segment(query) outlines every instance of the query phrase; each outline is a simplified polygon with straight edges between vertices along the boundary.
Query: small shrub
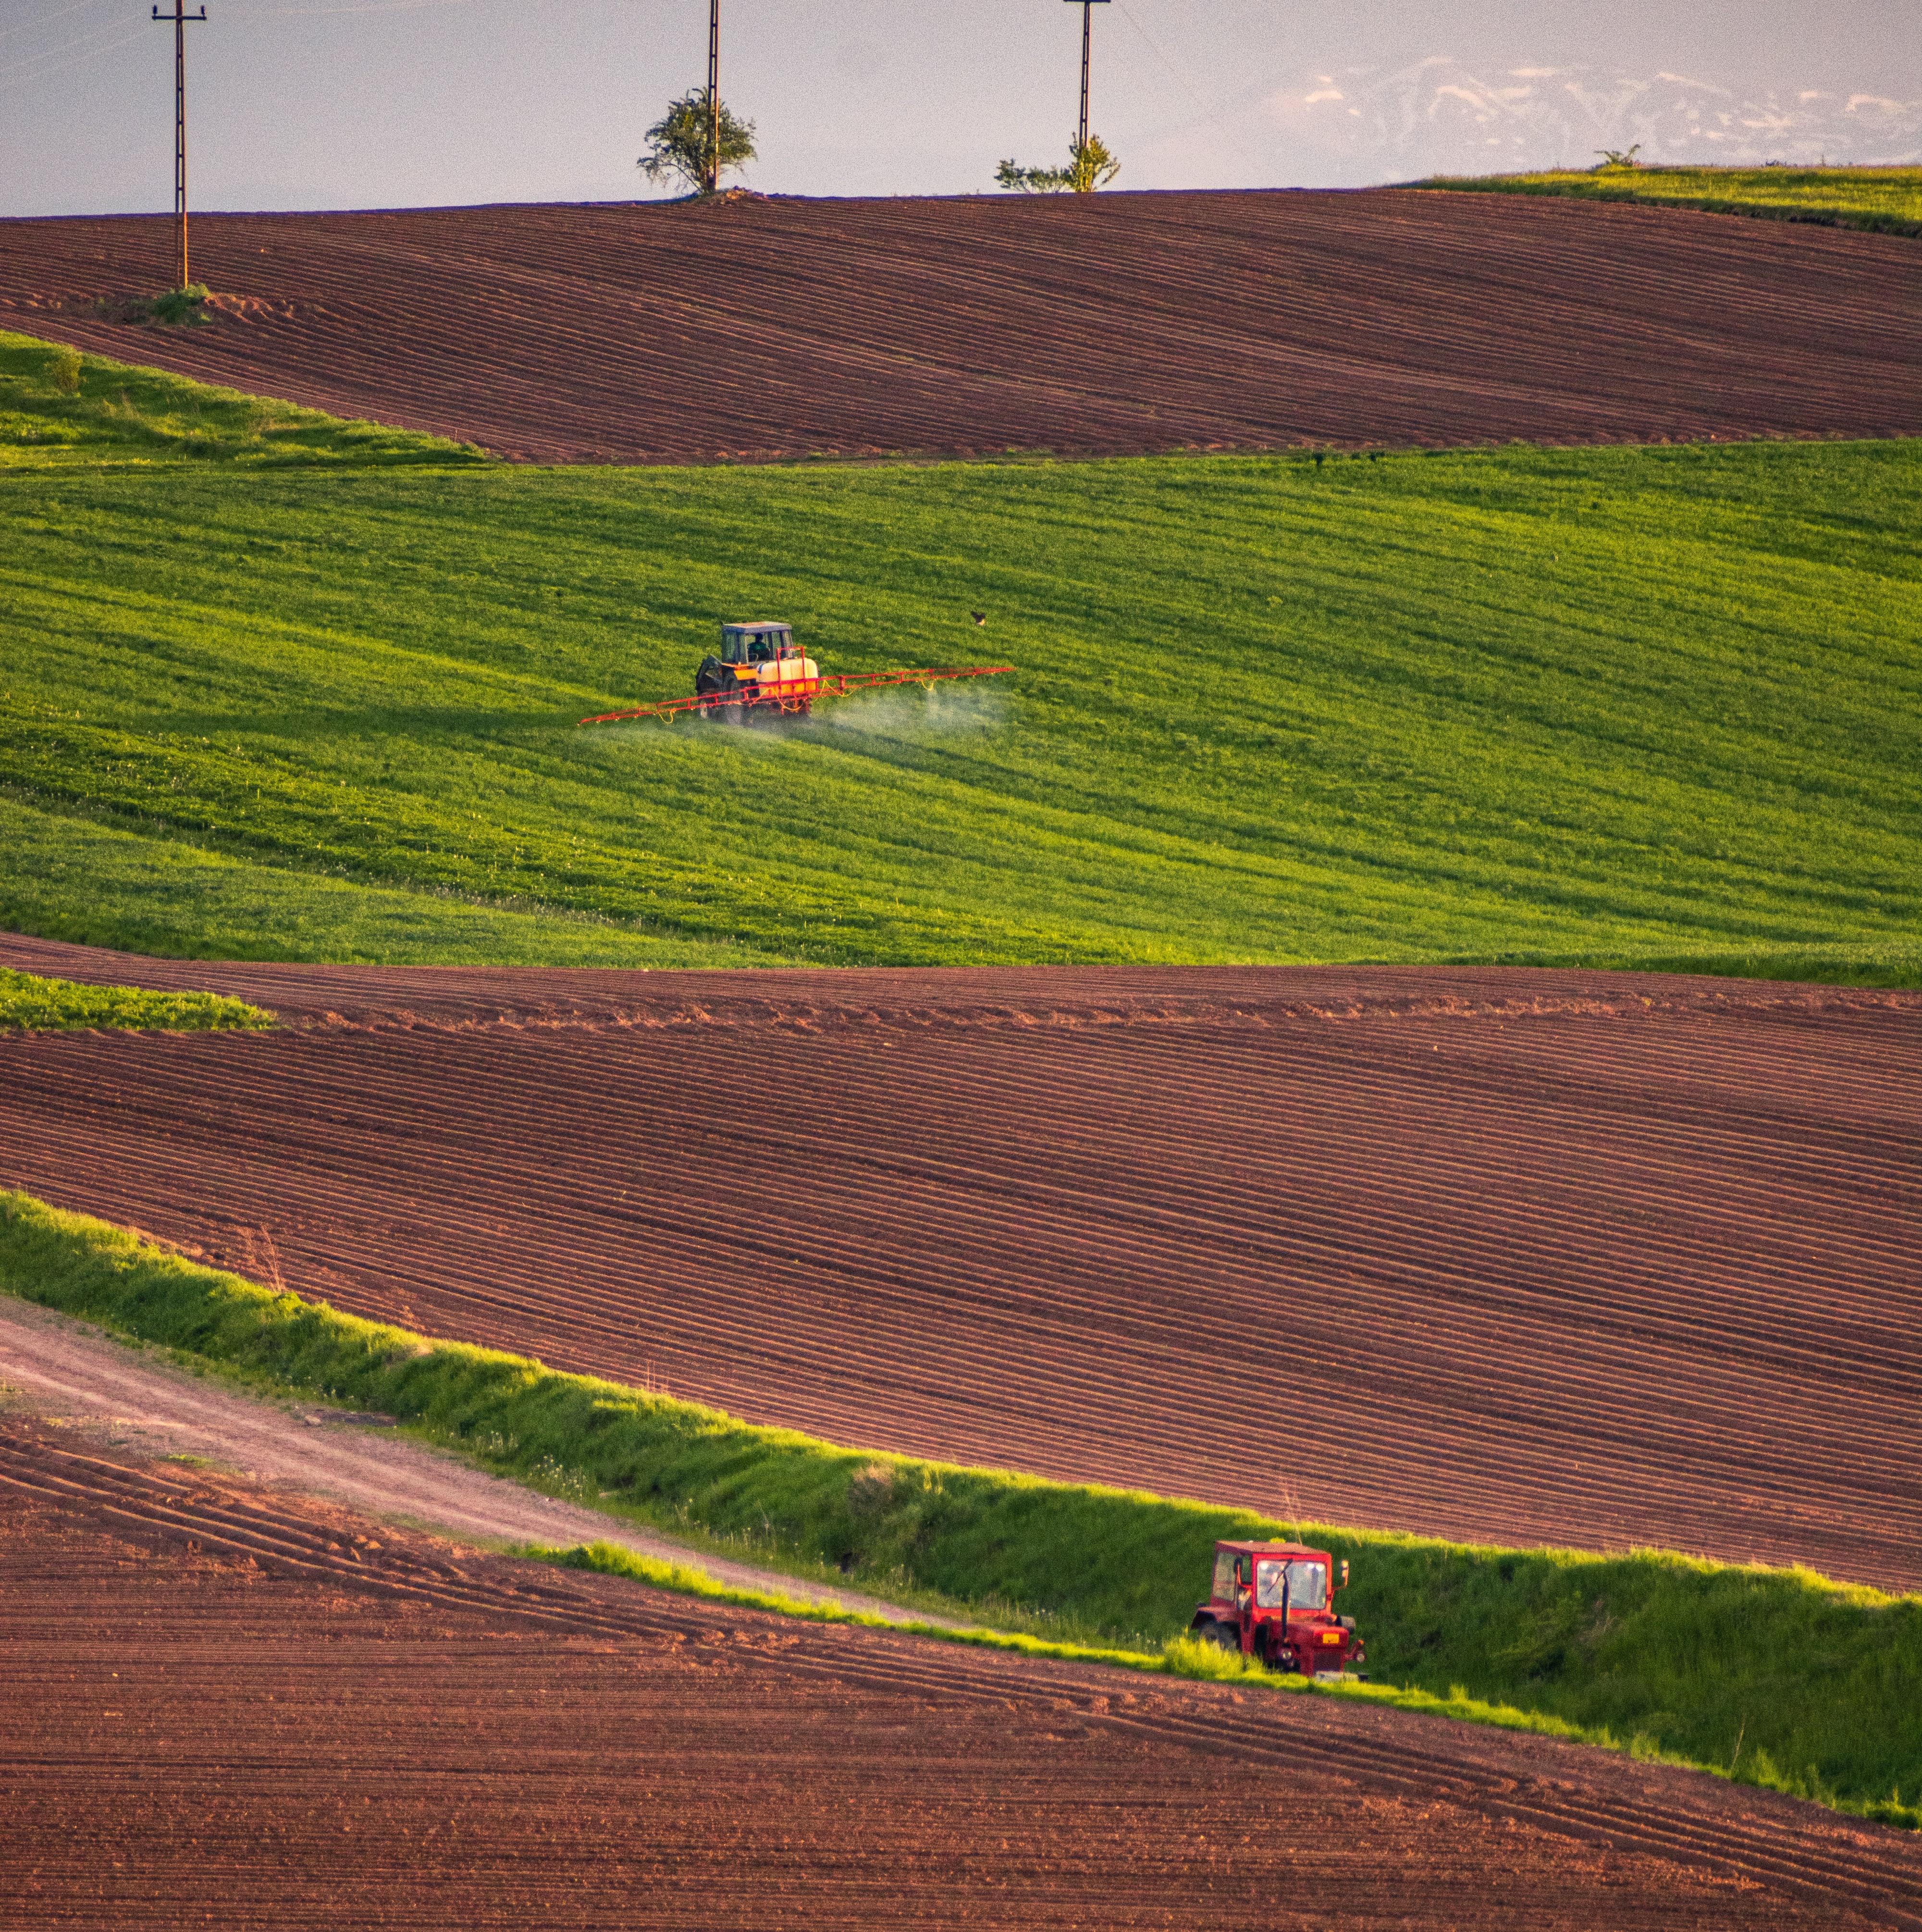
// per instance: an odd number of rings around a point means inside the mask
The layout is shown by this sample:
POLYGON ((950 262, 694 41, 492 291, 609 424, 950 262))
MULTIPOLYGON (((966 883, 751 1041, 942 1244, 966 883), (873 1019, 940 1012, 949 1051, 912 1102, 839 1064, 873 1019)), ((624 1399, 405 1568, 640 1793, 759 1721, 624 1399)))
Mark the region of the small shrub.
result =
POLYGON ((63 394, 73 395, 79 388, 84 360, 72 347, 61 346, 54 351, 47 364, 47 373, 55 389, 63 394))
POLYGON ((202 284, 188 284, 168 291, 152 300, 148 307, 148 320, 166 326, 192 326, 202 325, 211 319, 205 314, 205 304, 210 291, 202 284))
POLYGON ((888 1464, 875 1461, 856 1471, 850 1480, 848 1502, 850 1512, 858 1519, 873 1518, 883 1514, 895 1501, 895 1472, 888 1464))
POLYGON ((1072 142, 1069 164, 1060 167, 1025 167, 1011 158, 1000 162, 996 176, 997 184, 1006 190, 1027 193, 1092 193, 1109 183, 1120 172, 1120 163, 1098 135, 1090 134, 1086 140, 1072 142))

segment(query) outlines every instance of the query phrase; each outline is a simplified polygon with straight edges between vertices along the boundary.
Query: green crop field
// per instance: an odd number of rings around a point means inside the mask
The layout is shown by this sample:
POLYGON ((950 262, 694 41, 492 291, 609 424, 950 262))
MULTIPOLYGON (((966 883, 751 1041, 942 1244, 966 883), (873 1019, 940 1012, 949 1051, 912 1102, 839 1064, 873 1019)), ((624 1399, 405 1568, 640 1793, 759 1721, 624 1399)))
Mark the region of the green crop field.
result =
POLYGON ((509 469, 403 434, 292 418, 88 358, 64 394, 52 350, 0 338, 0 926, 172 954, 610 964, 1492 959, 1616 962, 1915 983, 1922 898, 1922 454, 1910 444, 1825 444, 702 470, 509 469), (1005 662, 1012 678, 849 702, 780 733, 685 724, 576 728, 582 713, 685 692, 719 618, 785 617, 829 670, 1005 662))
POLYGON ((1438 177, 1411 185, 1435 188, 1541 195, 1682 206, 1711 212, 1742 213, 1912 236, 1922 235, 1922 167, 1765 167, 1745 169, 1679 166, 1609 166, 1594 168, 1483 177, 1438 177))

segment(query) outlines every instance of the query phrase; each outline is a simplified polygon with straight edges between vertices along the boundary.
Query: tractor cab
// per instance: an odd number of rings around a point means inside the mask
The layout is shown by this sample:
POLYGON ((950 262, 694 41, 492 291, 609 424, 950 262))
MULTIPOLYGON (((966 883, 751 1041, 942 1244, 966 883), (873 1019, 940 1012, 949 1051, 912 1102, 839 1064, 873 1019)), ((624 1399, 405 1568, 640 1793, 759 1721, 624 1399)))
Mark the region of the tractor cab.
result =
POLYGON ((721 650, 703 658, 696 674, 695 688, 703 713, 726 722, 744 722, 751 715, 807 715, 820 686, 819 667, 794 643, 790 625, 782 622, 758 621, 721 626, 721 650))
POLYGON ((791 627, 785 623, 763 622, 722 626, 721 662, 730 666, 754 666, 797 657, 800 653, 793 641, 791 627))
POLYGON ((1336 1562, 1327 1552, 1297 1544, 1220 1542, 1216 1546, 1209 1597, 1198 1606, 1190 1626, 1191 1634, 1255 1659, 1276 1671, 1319 1677, 1345 1676, 1366 1660, 1353 1618, 1336 1616, 1333 1609, 1333 1595, 1349 1582, 1347 1560, 1336 1562))

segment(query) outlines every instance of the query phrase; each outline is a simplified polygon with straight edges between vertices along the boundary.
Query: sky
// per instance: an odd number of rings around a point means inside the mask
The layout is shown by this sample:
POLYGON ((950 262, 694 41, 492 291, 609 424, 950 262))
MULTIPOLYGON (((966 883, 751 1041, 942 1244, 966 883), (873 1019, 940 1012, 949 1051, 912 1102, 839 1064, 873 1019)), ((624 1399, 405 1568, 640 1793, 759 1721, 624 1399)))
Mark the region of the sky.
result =
MULTIPOLYGON (((1123 160, 1117 188, 1334 186, 1592 162, 1598 149, 1640 144, 1645 160, 1922 163, 1922 7, 1917 0, 1612 0, 1604 6, 1525 0, 1104 0, 1093 8, 1093 125, 1123 160)), ((188 28, 191 200, 199 210, 382 207, 529 200, 619 200, 656 195, 635 168, 645 129, 673 96, 704 80, 706 0, 205 0, 208 22, 188 28)), ((741 179, 769 194, 874 195, 988 192, 1001 158, 1032 164, 1063 159, 1077 114, 1081 6, 1045 0, 722 0, 722 98, 756 126, 758 157, 741 179)), ((0 216, 165 210, 172 205, 172 32, 130 0, 0 0, 0 216)))

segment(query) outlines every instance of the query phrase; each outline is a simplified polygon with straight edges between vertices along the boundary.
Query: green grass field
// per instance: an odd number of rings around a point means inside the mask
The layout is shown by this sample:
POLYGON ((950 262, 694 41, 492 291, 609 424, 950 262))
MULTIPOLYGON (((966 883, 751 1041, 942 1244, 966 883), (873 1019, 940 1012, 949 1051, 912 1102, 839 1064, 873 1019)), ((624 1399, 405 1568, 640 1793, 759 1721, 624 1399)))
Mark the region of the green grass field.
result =
MULTIPOLYGON (((1297 1534, 1353 1563, 1354 1583, 1340 1604, 1357 1618, 1384 1698, 1570 1734, 1681 1761, 1912 1827, 1922 1826, 1922 1712, 1912 1692, 1922 1666, 1922 1600, 1831 1582, 1809 1572, 1717 1564, 1656 1551, 1614 1556, 1467 1546, 1402 1534, 1268 1521, 1244 1510, 860 1451, 488 1351, 413 1336, 203 1268, 102 1224, 0 1192, 0 1291, 92 1319, 275 1391, 294 1390, 398 1417, 426 1437, 571 1500, 658 1525, 792 1574, 836 1581, 1050 1640, 1128 1651, 1149 1665, 1185 1632, 1217 1538, 1297 1534)), ((610 1552, 602 1565, 669 1583, 675 1579, 610 1552)), ((1176 1652, 1180 1669, 1207 1662, 1176 1652)))
POLYGON ((1437 177, 1411 185, 1445 189, 1571 196, 1582 199, 1675 205, 1718 212, 1735 212, 1911 236, 1922 236, 1922 167, 1767 167, 1747 169, 1680 166, 1602 167, 1582 170, 1564 170, 1489 177, 1437 177))
POLYGON ((238 1000, 199 992, 160 992, 125 987, 97 986, 0 968, 0 1032, 85 1029, 192 1030, 262 1028, 272 1024, 272 1015, 238 1000))
MULTIPOLYGON (((266 457, 269 431, 238 429, 224 454, 157 458, 140 426, 106 416, 91 460, 13 438, 0 475, 0 924, 52 936, 187 955, 653 964, 1484 959, 1615 962, 1915 983, 1921 896, 1922 455, 1912 444, 1809 445, 742 470, 545 470, 431 461, 433 448, 266 457), (829 670, 1003 661, 1012 679, 839 705, 785 733, 653 724, 576 729, 582 713, 685 692, 721 616, 787 617, 829 670)), ((49 350, 11 338, 7 422, 59 421, 49 350)), ((123 381, 88 361, 82 396, 123 381)))

